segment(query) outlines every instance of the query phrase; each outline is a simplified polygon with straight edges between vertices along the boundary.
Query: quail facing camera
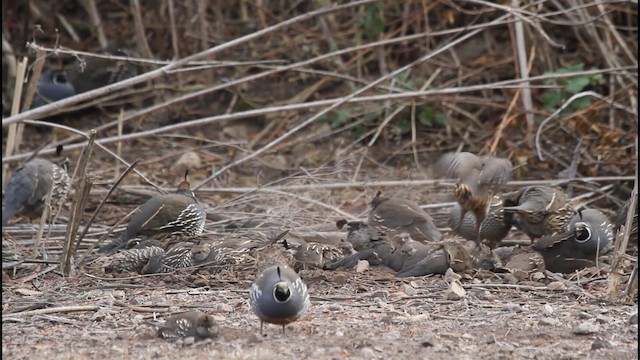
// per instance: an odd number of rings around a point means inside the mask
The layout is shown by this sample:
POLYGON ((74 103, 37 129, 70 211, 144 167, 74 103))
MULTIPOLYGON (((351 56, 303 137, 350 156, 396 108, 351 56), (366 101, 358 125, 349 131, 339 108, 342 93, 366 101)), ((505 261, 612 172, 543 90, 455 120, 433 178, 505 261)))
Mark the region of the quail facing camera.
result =
POLYGON ((264 270, 253 283, 249 295, 249 301, 251 308, 254 313, 260 320, 260 333, 263 334, 263 326, 265 322, 280 325, 282 325, 282 332, 285 333, 285 326, 297 320, 305 314, 309 308, 310 302, 306 286, 296 272, 288 266, 278 265, 274 265, 264 270))

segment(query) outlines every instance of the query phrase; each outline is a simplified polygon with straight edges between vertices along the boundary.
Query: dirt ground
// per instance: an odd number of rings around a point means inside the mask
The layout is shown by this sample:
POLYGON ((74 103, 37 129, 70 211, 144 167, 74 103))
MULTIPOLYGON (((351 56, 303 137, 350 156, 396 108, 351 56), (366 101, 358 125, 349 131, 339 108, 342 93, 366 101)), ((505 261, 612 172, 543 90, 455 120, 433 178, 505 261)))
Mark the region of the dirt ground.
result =
POLYGON ((301 270, 301 276, 310 289, 311 307, 303 318, 288 326, 284 335, 279 326, 266 324, 261 336, 259 322, 248 306, 248 293, 254 273, 250 270, 234 272, 156 275, 110 278, 84 273, 65 279, 51 273, 29 283, 13 282, 5 277, 3 284, 2 355, 9 359, 317 359, 638 359, 637 303, 617 303, 605 301, 606 275, 593 277, 579 287, 574 280, 543 279, 512 284, 505 283, 503 274, 464 274, 461 281, 467 293, 459 300, 448 296, 448 285, 443 276, 400 279, 385 267, 372 267, 362 272, 346 271, 301 270), (152 320, 173 313, 194 309, 213 314, 221 329, 219 338, 195 342, 191 339, 171 341, 156 337, 152 320))
MULTIPOLYGON (((248 291, 256 274, 250 269, 151 275, 125 274, 115 277, 93 271, 84 265, 96 255, 95 246, 128 214, 160 188, 171 192, 182 179, 186 169, 208 216, 205 233, 223 237, 230 224, 276 222, 286 230, 333 224, 340 218, 363 219, 375 191, 415 200, 432 214, 450 209, 452 183, 439 185, 427 171, 442 152, 461 150, 508 157, 516 168, 510 190, 525 183, 558 183, 573 194, 569 197, 612 216, 631 195, 637 166, 637 4, 616 1, 580 6, 563 1, 523 2, 524 9, 508 9, 506 2, 391 1, 358 6, 302 20, 198 60, 253 63, 172 70, 133 88, 128 85, 58 110, 52 107, 35 119, 53 121, 73 131, 27 122, 20 150, 2 164, 13 170, 45 143, 44 155, 53 154, 56 143, 65 143, 71 174, 79 163, 88 130, 98 128, 97 140, 109 140, 94 148, 87 172, 93 183, 81 221, 81 231, 109 193, 77 249, 72 275, 64 278, 59 270, 62 245, 79 181, 78 177, 41 256, 32 257, 37 229, 22 219, 3 229, 2 358, 11 359, 638 359, 638 298, 609 301, 607 269, 561 276, 539 272, 518 280, 506 273, 470 272, 459 274, 464 293, 452 297, 450 276, 399 278, 383 266, 357 270, 303 270, 300 274, 310 290, 311 304, 308 314, 282 331, 277 325, 265 325, 264 334, 248 303, 248 291), (188 309, 212 313, 221 329, 219 338, 196 342, 191 339, 169 341, 156 337, 153 321, 188 309), (313 121, 309 118, 328 108, 317 105, 269 113, 268 107, 332 99, 340 100, 410 63, 412 67, 358 96, 435 91, 431 94, 344 104, 313 121), (530 64, 532 108, 527 108, 521 84, 523 64, 530 64), (578 92, 599 95, 552 116, 568 98, 578 92), (291 64, 299 67, 249 81, 245 78, 291 64), (513 19, 522 20, 526 41, 521 49, 513 19), (119 176, 137 159, 137 167, 109 194, 119 176), (406 35, 411 37, 387 45, 375 44, 406 35), (243 80, 237 86, 221 89, 228 80, 243 80), (484 29, 468 41, 457 42, 478 29, 484 29), (496 24, 498 17, 518 15, 496 24), (183 157, 196 154, 197 162, 183 157)), ((95 1, 105 36, 133 58, 162 60, 183 58, 332 4, 328 1, 271 1, 129 2, 95 1)), ((99 36, 82 2, 33 0, 5 7, 3 34, 18 59, 30 55, 30 67, 37 56, 23 47, 28 40, 49 48, 60 46, 69 51, 47 52, 45 68, 71 70, 81 50, 99 53, 99 36)), ((10 115, 14 89, 9 52, 3 51, 3 120, 10 115)), ((164 66, 119 59, 123 68, 140 67, 140 73, 164 66)), ((626 261, 621 288, 625 287, 631 261, 626 261)), ((517 242, 523 235, 514 232, 506 239, 517 242)))

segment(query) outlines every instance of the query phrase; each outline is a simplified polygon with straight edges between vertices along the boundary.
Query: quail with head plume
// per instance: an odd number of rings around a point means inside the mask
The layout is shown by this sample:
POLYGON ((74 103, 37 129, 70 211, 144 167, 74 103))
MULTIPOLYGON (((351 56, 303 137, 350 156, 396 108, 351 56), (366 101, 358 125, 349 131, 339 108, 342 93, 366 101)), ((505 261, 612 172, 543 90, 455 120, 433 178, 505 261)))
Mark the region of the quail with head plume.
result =
POLYGON ((251 308, 255 315, 259 318, 261 323, 260 329, 261 335, 263 331, 263 325, 265 322, 275 324, 282 325, 282 331, 285 332, 285 325, 295 321, 305 314, 309 307, 310 301, 306 286, 296 272, 288 266, 280 265, 274 265, 264 270, 253 283, 249 295, 249 301, 251 308))
POLYGON ((37 90, 32 103, 32 108, 38 107, 43 105, 70 97, 76 94, 75 90, 72 84, 68 82, 64 73, 54 71, 50 69, 46 69, 39 77, 36 89, 37 90))
POLYGON ((191 311, 180 313, 166 318, 164 324, 158 326, 157 333, 159 337, 167 339, 177 339, 191 337, 195 338, 196 341, 211 338, 216 338, 219 334, 219 327, 215 319, 212 315, 204 313, 200 311, 191 311))
MULTIPOLYGON (((487 244, 490 249, 494 249, 508 234, 512 225, 505 220, 503 208, 503 201, 500 195, 494 195, 485 219, 481 225, 480 230, 480 238, 487 244)), ((477 238, 477 227, 475 217, 470 213, 465 214, 463 220, 461 217, 463 211, 459 204, 455 204, 451 210, 449 219, 449 223, 454 232, 466 239, 474 242, 477 238)))
POLYGON ((163 233, 169 234, 195 236, 202 234, 206 218, 206 213, 203 207, 197 200, 186 178, 179 186, 175 193, 158 195, 152 197, 140 206, 129 222, 124 233, 117 240, 102 247, 102 252, 112 253, 119 249, 131 239, 141 235, 148 236, 163 233))
POLYGON ((2 225, 5 226, 9 219, 17 215, 25 215, 31 219, 39 218, 43 214, 44 206, 49 192, 51 189, 51 209, 58 209, 65 201, 70 188, 70 179, 64 164, 57 164, 45 159, 35 158, 15 170, 10 179, 5 190, 5 205, 2 212, 2 225))
POLYGON ((544 236, 549 236, 563 231, 575 213, 574 208, 568 200, 566 194, 561 189, 548 186, 529 186, 511 193, 503 194, 504 198, 504 205, 503 209, 508 220, 507 221, 511 222, 519 229, 529 236, 532 240, 544 236))
POLYGON ((540 238, 533 244, 533 248, 541 254, 544 260, 547 270, 564 273, 571 272, 590 266, 594 266, 598 256, 603 254, 610 250, 614 237, 614 225, 603 213, 595 209, 584 209, 577 212, 570 220, 562 232, 540 238))
POLYGON ((440 176, 460 179, 454 188, 454 196, 462 210, 460 218, 464 219, 468 212, 472 213, 476 221, 476 239, 478 246, 482 244, 481 227, 488 213, 494 195, 498 193, 499 189, 511 179, 513 166, 508 159, 486 155, 480 157, 468 152, 451 152, 443 155, 434 166, 434 171, 440 176))
POLYGON ((441 234, 436 227, 431 216, 421 209, 418 204, 406 199, 381 197, 381 192, 378 192, 371 202, 371 209, 368 216, 368 225, 385 232, 400 233, 407 232, 415 241, 426 242, 434 242, 440 240, 441 234))

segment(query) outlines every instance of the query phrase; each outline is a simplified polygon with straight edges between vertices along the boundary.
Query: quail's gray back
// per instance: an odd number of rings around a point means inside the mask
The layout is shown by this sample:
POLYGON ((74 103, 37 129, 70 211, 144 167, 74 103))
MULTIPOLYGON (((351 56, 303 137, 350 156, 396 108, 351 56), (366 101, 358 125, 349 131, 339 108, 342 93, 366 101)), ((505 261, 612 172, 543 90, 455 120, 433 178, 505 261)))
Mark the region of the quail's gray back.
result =
POLYGON ((48 160, 37 158, 28 162, 19 168, 15 170, 10 179, 5 190, 5 205, 3 209, 2 220, 3 227, 12 216, 23 214, 31 218, 36 218, 41 216, 44 209, 44 205, 50 188, 51 190, 51 203, 52 209, 56 209, 64 203, 70 188, 70 179, 66 169, 48 160))
POLYGON ((297 320, 307 312, 310 304, 307 288, 300 277, 292 268, 282 265, 274 265, 264 270, 253 283, 249 295, 249 301, 251 308, 254 313, 261 321, 261 334, 264 322, 282 325, 283 333, 285 325, 297 320))
POLYGON ((414 240, 424 242, 432 242, 440 240, 442 235, 438 230, 431 216, 421 209, 418 204, 406 199, 381 197, 379 192, 371 202, 371 209, 368 216, 368 225, 377 228, 382 231, 393 233, 409 233, 414 240))

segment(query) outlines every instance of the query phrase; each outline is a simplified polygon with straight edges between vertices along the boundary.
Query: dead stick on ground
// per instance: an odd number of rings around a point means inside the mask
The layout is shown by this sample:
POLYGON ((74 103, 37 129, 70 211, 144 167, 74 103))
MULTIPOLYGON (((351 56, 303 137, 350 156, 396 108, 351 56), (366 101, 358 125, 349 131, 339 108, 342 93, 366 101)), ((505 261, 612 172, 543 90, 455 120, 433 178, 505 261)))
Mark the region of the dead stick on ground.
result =
POLYGON ((87 146, 83 150, 76 172, 80 172, 80 187, 74 199, 72 206, 72 211, 65 238, 63 254, 61 261, 61 270, 65 276, 69 276, 71 265, 71 259, 75 254, 74 240, 76 236, 84 209, 91 187, 92 181, 87 174, 87 170, 95 142, 95 139, 97 134, 95 130, 91 130, 90 132, 87 146))
POLYGON ((95 305, 82 305, 78 306, 67 306, 50 308, 34 310, 27 311, 16 313, 10 314, 6 314, 12 316, 24 316, 39 315, 55 313, 64 313, 86 311, 95 311, 99 310, 99 306, 95 305))

